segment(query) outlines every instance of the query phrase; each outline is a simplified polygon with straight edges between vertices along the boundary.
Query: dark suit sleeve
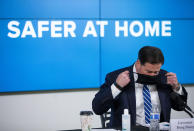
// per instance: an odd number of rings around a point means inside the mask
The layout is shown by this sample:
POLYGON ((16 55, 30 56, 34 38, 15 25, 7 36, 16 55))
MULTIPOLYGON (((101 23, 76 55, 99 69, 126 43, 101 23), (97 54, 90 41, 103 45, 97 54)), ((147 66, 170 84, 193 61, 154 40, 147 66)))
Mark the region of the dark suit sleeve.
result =
POLYGON ((92 107, 95 114, 100 115, 108 111, 111 107, 114 101, 112 94, 111 87, 111 86, 114 82, 115 81, 109 73, 106 77, 105 82, 100 88, 99 93, 98 91, 94 98, 92 102, 92 107))
MULTIPOLYGON (((172 103, 172 108, 177 111, 182 111, 181 105, 177 102, 179 101, 174 101, 170 102, 172 103)), ((182 86, 183 94, 184 95, 179 95, 186 104, 187 102, 187 96, 188 94, 185 88, 182 86)))

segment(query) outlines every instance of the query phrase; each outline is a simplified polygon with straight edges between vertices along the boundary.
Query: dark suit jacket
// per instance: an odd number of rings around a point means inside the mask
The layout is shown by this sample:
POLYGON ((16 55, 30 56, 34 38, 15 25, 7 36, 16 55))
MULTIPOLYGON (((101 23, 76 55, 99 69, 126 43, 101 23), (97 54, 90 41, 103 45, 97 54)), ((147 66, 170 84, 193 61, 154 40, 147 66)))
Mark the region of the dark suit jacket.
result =
MULTIPOLYGON (((131 115, 131 124, 134 125, 136 124, 136 103, 135 88, 135 84, 133 74, 133 64, 132 66, 117 70, 106 75, 105 83, 101 86, 99 91, 95 96, 92 102, 92 107, 95 114, 100 115, 106 112, 111 108, 111 114, 110 127, 121 127, 122 115, 125 108, 129 109, 129 111, 131 115), (129 69, 131 82, 126 86, 125 86, 123 91, 114 99, 113 98, 111 90, 111 85, 115 82, 117 77, 121 72, 125 71, 129 69)), ((170 96, 170 94, 173 90, 168 86, 162 85, 156 85, 158 92, 159 97, 161 106, 161 110, 160 121, 164 121, 169 122, 170 118, 171 107, 172 108, 178 111, 177 105, 176 103, 171 101, 170 96)), ((184 101, 187 101, 187 93, 183 86, 183 89, 184 95, 181 96, 184 101)), ((160 74, 165 73, 167 72, 163 70, 160 70, 160 74)))

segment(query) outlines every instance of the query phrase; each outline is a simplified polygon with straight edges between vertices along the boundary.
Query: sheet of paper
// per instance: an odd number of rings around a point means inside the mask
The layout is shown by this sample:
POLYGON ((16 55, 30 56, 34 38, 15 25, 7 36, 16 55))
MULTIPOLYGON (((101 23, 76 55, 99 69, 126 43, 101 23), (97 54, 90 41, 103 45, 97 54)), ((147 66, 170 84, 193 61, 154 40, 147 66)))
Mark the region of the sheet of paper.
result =
POLYGON ((118 130, 112 129, 92 129, 92 131, 116 131, 118 130))

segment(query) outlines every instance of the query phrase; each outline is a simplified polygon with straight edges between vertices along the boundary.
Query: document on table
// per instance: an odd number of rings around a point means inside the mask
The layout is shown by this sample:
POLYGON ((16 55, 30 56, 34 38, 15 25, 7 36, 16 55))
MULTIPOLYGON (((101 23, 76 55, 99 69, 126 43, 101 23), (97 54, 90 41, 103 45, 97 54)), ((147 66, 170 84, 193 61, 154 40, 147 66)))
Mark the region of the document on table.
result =
POLYGON ((117 131, 119 130, 113 129, 92 129, 92 131, 117 131))

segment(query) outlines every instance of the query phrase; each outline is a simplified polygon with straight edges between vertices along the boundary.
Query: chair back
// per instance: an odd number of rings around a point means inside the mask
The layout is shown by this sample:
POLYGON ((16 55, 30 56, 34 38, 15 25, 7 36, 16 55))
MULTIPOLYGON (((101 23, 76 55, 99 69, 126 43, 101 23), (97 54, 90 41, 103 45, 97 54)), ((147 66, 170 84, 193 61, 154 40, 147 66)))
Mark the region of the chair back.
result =
POLYGON ((109 126, 110 122, 111 112, 109 111, 101 115, 100 116, 101 120, 102 128, 107 128, 109 126))

